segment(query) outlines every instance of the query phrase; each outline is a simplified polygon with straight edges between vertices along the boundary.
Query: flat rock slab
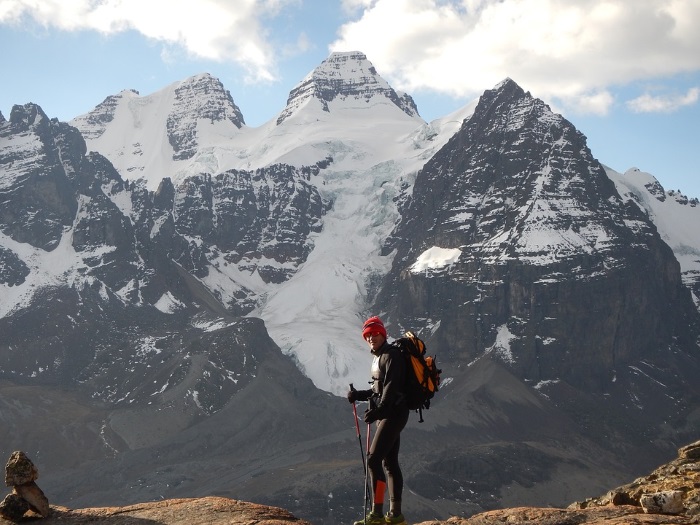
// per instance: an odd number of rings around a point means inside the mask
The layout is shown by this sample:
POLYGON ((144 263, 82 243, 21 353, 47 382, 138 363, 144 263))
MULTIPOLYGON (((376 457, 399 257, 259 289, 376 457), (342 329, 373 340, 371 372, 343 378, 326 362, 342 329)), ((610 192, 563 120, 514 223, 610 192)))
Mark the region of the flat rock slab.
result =
MULTIPOLYGON (((308 522, 297 518, 287 511, 283 509, 218 497, 204 497, 206 498, 174 499, 143 503, 122 507, 110 507, 79 509, 71 509, 52 505, 48 518, 25 518, 20 523, 34 523, 41 525, 103 524, 108 525, 225 525, 312 525, 308 522)), ((16 523, 0 517, 0 525, 8 525, 16 523)))
POLYGON ((635 506, 615 506, 611 505, 580 510, 572 509, 540 508, 522 507, 489 511, 467 518, 461 518, 453 517, 445 521, 427 521, 417 525, 524 525, 578 525, 582 524, 593 525, 688 525, 700 523, 699 517, 677 516, 644 513, 642 508, 635 506))

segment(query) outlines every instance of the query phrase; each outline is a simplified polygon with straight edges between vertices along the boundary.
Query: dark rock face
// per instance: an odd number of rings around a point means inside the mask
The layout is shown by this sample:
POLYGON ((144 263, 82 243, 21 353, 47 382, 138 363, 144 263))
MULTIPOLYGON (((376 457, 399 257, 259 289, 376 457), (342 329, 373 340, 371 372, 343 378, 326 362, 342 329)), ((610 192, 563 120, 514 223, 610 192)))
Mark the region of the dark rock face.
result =
POLYGON ((633 206, 624 204, 600 165, 592 157, 579 131, 509 80, 483 95, 473 116, 440 152, 426 164, 416 181, 413 196, 403 212, 404 219, 395 232, 398 254, 382 300, 395 319, 413 320, 418 327, 441 320, 435 339, 437 346, 459 362, 470 362, 486 349, 503 354, 522 378, 532 381, 563 380, 580 388, 604 391, 628 365, 658 355, 659 347, 683 354, 691 351, 698 333, 698 317, 687 290, 681 283, 678 263, 646 217, 633 206), (462 250, 457 263, 438 271, 411 272, 409 266, 431 246, 462 250), (398 293, 399 301, 389 301, 389 294, 398 293))
POLYGON ((30 274, 30 270, 26 264, 13 252, 10 250, 0 246, 0 284, 6 284, 13 286, 23 283, 26 277, 30 274))
POLYGON ((381 78, 374 67, 363 53, 353 52, 351 53, 333 53, 295 88, 290 93, 285 110, 280 115, 277 121, 278 125, 292 115, 297 107, 310 98, 314 98, 320 101, 324 110, 329 111, 328 103, 337 98, 343 98, 350 97, 366 101, 376 96, 385 97, 409 116, 418 116, 418 110, 412 98, 404 92, 400 95, 381 78))
POLYGON ((296 267, 305 260, 312 248, 308 240, 309 234, 320 229, 322 216, 327 209, 318 192, 296 169, 286 165, 275 165, 250 172, 233 170, 214 176, 190 177, 178 187, 173 208, 177 230, 187 235, 198 237, 225 253, 227 262, 244 265, 251 271, 257 270, 265 281, 279 283, 290 277, 296 267), (286 271, 271 265, 255 264, 254 260, 266 258, 293 265, 286 271))
POLYGON ((37 248, 48 250, 56 248, 61 237, 63 228, 71 224, 77 208, 77 202, 73 194, 68 173, 62 167, 62 162, 70 163, 74 156, 66 150, 72 146, 76 149, 76 155, 85 155, 85 144, 77 130, 68 131, 69 126, 50 120, 40 108, 32 103, 24 106, 14 106, 9 121, 5 121, 0 129, 0 139, 4 143, 0 155, 4 184, 4 201, 0 215, 0 230, 19 243, 27 243, 37 248), (53 139, 60 136, 59 140, 53 139))

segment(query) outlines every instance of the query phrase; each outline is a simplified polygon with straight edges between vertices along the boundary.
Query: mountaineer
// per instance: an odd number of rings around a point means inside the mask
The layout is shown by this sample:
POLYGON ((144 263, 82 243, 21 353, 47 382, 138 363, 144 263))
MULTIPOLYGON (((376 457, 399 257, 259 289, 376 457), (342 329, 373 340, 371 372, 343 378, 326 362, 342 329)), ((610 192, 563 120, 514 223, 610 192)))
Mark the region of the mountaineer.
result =
POLYGON ((362 336, 368 344, 373 358, 371 369, 372 388, 368 390, 355 390, 352 386, 347 395, 348 401, 353 404, 357 401, 369 401, 369 407, 364 414, 364 420, 368 425, 368 437, 371 422, 377 422, 376 432, 368 450, 365 468, 370 482, 372 502, 371 512, 367 514, 365 509, 364 519, 356 521, 354 525, 405 525, 405 521, 401 508, 401 502, 403 487, 403 478, 398 459, 400 444, 400 435, 408 420, 409 412, 403 391, 406 380, 406 362, 399 348, 387 342, 387 333, 381 318, 374 316, 366 320, 362 328, 362 336), (389 495, 389 510, 385 517, 383 507, 386 488, 389 495))

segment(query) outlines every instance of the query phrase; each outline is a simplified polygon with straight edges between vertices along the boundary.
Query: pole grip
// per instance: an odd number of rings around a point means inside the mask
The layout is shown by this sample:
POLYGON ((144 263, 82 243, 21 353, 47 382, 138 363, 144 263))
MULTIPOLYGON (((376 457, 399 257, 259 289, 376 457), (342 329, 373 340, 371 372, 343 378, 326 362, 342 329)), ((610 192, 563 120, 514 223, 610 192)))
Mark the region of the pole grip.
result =
MULTIPOLYGON (((354 402, 352 403, 353 407, 353 411, 356 429, 358 437, 359 438, 361 439, 360 429, 359 426, 359 422, 356 407, 356 403, 354 402)), ((349 385, 351 391, 355 390, 353 385, 351 382, 349 385)))

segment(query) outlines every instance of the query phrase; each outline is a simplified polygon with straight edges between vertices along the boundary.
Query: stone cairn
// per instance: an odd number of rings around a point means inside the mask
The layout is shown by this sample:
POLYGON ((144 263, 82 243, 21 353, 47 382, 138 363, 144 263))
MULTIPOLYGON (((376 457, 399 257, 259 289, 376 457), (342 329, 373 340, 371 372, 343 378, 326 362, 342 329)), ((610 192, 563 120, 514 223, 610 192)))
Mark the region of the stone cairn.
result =
POLYGON ((34 516, 47 517, 49 513, 49 502, 41 489, 36 485, 35 481, 38 477, 38 470, 23 451, 15 451, 11 455, 5 467, 5 482, 8 487, 13 487, 12 493, 6 496, 0 504, 0 515, 12 521, 22 519, 29 510, 34 516))

